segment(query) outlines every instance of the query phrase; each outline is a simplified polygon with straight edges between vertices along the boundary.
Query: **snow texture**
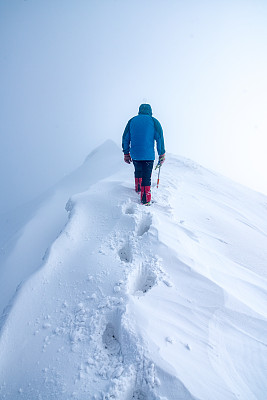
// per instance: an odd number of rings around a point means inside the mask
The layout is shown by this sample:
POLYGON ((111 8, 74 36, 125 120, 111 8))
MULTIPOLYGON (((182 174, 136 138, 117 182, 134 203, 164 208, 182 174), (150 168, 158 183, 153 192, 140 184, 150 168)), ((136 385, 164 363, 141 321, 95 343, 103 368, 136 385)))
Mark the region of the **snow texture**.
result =
POLYGON ((152 195, 154 202, 151 207, 143 207, 133 189, 133 176, 129 166, 122 163, 120 150, 110 140, 92 153, 80 168, 38 199, 2 219, 1 241, 0 296, 2 310, 0 338, 0 398, 12 400, 20 399, 95 400, 265 400, 267 391, 267 312, 266 291, 267 227, 267 198, 205 169, 191 161, 180 157, 168 155, 162 170, 159 189, 153 182, 152 195))

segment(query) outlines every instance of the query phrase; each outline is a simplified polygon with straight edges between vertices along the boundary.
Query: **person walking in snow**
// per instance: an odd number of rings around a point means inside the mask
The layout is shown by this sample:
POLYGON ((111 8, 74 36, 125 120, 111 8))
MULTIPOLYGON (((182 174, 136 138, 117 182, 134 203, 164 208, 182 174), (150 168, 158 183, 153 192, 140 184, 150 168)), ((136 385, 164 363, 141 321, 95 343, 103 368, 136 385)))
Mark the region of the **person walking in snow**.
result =
POLYGON ((163 132, 161 125, 157 119, 152 116, 152 107, 148 104, 140 104, 138 115, 129 120, 124 131, 122 139, 122 147, 124 155, 124 161, 129 164, 133 161, 135 172, 135 188, 136 192, 141 192, 141 204, 149 205, 151 201, 151 177, 155 155, 154 145, 156 140, 157 146, 157 150, 159 157, 158 165, 161 166, 165 160, 165 150, 163 132))

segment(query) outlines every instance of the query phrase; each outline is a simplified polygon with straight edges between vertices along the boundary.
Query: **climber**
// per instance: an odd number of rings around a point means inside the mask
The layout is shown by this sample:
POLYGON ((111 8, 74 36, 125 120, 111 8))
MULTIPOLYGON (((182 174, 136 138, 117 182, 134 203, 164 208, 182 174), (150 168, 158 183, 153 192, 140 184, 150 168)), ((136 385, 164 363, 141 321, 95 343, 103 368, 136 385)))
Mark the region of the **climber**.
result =
POLYGON ((151 177, 155 155, 154 145, 156 140, 157 146, 157 150, 159 157, 158 165, 161 166, 165 160, 165 152, 163 132, 161 125, 157 119, 152 116, 152 107, 148 104, 140 104, 138 115, 129 120, 124 131, 122 139, 122 147, 124 155, 124 161, 129 164, 133 161, 135 172, 135 188, 136 192, 141 192, 141 204, 150 205, 151 199, 151 177))

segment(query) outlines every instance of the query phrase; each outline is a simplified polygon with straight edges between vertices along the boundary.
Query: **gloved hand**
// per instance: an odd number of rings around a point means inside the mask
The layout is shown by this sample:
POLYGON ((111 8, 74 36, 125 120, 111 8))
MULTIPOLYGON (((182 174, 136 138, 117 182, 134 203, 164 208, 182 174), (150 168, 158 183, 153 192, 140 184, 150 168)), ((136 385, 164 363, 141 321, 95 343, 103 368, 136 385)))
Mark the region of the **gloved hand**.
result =
POLYGON ((124 154, 124 161, 129 164, 133 161, 132 160, 130 154, 124 154))
POLYGON ((165 153, 159 156, 159 158, 158 163, 155 169, 159 168, 160 167, 161 167, 165 160, 165 153))

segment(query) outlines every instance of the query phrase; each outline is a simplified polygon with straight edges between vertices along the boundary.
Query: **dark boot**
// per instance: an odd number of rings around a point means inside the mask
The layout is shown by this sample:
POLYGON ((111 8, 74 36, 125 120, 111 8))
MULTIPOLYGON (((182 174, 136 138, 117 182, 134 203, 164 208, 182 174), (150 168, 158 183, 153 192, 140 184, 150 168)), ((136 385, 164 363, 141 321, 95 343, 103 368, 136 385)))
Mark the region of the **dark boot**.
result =
POLYGON ((135 178, 135 190, 138 194, 141 190, 141 188, 142 178, 135 178))
POLYGON ((149 205, 151 201, 151 193, 150 186, 141 186, 141 203, 147 205, 149 205))

